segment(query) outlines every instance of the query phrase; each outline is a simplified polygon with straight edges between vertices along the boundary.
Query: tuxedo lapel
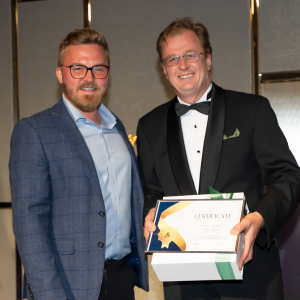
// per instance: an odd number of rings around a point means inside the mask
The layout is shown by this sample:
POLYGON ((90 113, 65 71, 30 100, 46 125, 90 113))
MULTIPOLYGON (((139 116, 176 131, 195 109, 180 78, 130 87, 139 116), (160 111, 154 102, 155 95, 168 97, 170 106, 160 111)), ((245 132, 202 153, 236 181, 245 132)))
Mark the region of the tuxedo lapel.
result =
POLYGON ((201 168, 200 179, 199 194, 205 194, 209 193, 209 186, 214 187, 215 180, 217 175, 222 146, 223 138, 224 127, 225 117, 225 95, 224 90, 213 83, 213 87, 211 104, 204 144, 201 168))
POLYGON ((103 202, 103 198, 100 186, 96 169, 92 157, 88 148, 82 136, 75 123, 64 104, 61 98, 60 100, 52 109, 52 117, 56 125, 64 135, 64 139, 68 141, 71 145, 76 153, 81 162, 84 169, 88 177, 91 182, 96 193, 103 202))
POLYGON ((190 171, 186 154, 183 137, 180 118, 176 115, 175 108, 177 97, 175 97, 171 102, 168 113, 167 122, 167 141, 168 151, 171 168, 177 184, 182 195, 191 195, 196 194, 196 192, 193 181, 190 171))

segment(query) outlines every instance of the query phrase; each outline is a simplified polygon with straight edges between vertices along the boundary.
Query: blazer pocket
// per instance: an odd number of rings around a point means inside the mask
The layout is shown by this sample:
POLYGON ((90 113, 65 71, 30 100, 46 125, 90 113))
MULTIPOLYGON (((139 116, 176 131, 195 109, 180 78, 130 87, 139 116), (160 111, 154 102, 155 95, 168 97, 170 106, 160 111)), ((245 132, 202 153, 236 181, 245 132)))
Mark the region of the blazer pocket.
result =
POLYGON ((246 143, 248 139, 245 137, 233 137, 235 138, 231 138, 224 140, 223 141, 222 146, 224 147, 228 146, 233 145, 244 143, 246 143))
POLYGON ((65 255, 69 254, 73 254, 75 251, 75 241, 72 239, 54 239, 53 241, 53 245, 54 251, 59 252, 57 253, 65 255))

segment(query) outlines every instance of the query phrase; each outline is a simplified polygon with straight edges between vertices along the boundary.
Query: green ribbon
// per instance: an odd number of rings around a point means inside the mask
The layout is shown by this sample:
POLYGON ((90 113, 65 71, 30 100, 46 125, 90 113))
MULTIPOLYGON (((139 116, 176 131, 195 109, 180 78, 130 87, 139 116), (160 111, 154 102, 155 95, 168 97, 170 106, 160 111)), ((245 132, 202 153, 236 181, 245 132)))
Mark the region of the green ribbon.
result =
POLYGON ((231 254, 218 253, 217 255, 216 253, 215 263, 219 274, 222 280, 234 280, 236 279, 234 274, 230 260, 230 256, 231 254))
MULTIPOLYGON (((234 280, 236 279, 234 275, 234 274, 230 260, 230 255, 232 254, 221 253, 217 253, 216 255, 215 262, 218 272, 222 280, 234 280)), ((211 196, 211 199, 232 199, 234 193, 227 193, 222 195, 221 193, 209 186, 210 194, 215 196, 211 196)))
MULTIPOLYGON (((216 190, 209 186, 210 194, 212 195, 216 195, 214 196, 210 196, 210 199, 232 199, 234 194, 235 193, 226 193, 222 194, 216 190)), ((244 215, 245 217, 248 213, 245 205, 244 211, 244 215)))
POLYGON ((234 194, 235 193, 227 193, 223 194, 221 193, 209 186, 210 194, 215 196, 211 196, 210 200, 211 199, 232 199, 234 194))

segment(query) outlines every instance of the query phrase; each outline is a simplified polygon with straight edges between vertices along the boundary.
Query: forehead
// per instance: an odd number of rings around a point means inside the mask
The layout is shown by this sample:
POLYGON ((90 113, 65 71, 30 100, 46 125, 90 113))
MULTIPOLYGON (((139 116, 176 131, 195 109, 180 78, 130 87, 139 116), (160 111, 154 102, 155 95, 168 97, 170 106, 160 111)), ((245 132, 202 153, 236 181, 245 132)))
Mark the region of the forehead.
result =
POLYGON ((83 44, 81 45, 72 45, 67 48, 65 53, 64 60, 64 64, 84 63, 88 64, 90 63, 94 65, 97 64, 107 64, 108 62, 106 54, 104 49, 102 46, 95 44, 83 44))
POLYGON ((175 35, 167 37, 162 46, 162 51, 163 57, 165 57, 171 55, 181 55, 187 52, 192 50, 198 52, 203 52, 203 49, 199 40, 197 36, 193 31, 189 30, 182 30, 175 35))

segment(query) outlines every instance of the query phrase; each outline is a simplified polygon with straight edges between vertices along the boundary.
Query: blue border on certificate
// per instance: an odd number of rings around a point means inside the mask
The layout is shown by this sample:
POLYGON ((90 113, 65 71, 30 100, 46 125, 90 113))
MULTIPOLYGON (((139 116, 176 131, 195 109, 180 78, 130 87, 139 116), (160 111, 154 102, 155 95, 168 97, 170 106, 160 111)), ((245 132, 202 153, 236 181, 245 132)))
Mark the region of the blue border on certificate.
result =
POLYGON ((182 252, 180 248, 173 242, 170 242, 169 247, 170 248, 161 248, 162 242, 158 240, 158 234, 160 231, 158 227, 158 223, 161 215, 163 211, 164 211, 170 207, 178 203, 180 201, 169 201, 163 202, 165 201, 160 201, 159 207, 158 210, 156 217, 155 223, 156 227, 157 228, 155 232, 153 232, 151 240, 148 251, 156 251, 154 252, 160 251, 164 251, 162 252, 169 251, 175 251, 182 252))

